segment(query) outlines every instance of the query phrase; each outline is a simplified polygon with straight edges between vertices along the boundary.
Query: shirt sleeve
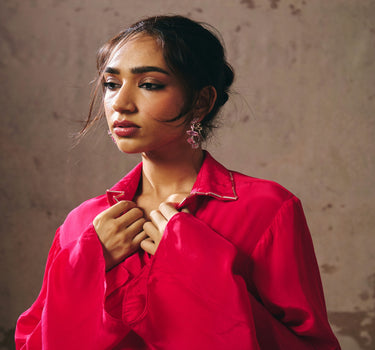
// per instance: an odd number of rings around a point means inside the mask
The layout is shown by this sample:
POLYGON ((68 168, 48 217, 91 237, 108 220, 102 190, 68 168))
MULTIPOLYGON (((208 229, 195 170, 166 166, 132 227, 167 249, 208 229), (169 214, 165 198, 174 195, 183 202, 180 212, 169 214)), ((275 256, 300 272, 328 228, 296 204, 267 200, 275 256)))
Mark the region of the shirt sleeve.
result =
POLYGON ((31 307, 20 316, 17 323, 15 334, 16 349, 34 349, 41 348, 41 320, 45 298, 46 298, 47 283, 50 269, 52 263, 60 250, 59 239, 59 229, 56 234, 48 255, 42 287, 38 297, 31 307))
POLYGON ((16 349, 30 350, 37 349, 52 350, 73 349, 101 349, 110 348, 111 344, 116 342, 115 335, 118 326, 104 310, 105 280, 105 264, 101 244, 92 225, 92 223, 76 241, 71 242, 63 248, 60 245, 60 234, 58 230, 48 257, 43 284, 40 294, 31 308, 21 315, 17 323, 15 338, 16 342, 16 349))
POLYGON ((300 201, 295 196, 283 204, 266 232, 258 243, 251 256, 253 264, 252 278, 260 300, 252 299, 252 304, 262 321, 257 323, 257 333, 266 349, 308 349, 331 350, 340 348, 328 322, 321 280, 312 241, 300 201), (273 336, 267 335, 271 332, 273 336))

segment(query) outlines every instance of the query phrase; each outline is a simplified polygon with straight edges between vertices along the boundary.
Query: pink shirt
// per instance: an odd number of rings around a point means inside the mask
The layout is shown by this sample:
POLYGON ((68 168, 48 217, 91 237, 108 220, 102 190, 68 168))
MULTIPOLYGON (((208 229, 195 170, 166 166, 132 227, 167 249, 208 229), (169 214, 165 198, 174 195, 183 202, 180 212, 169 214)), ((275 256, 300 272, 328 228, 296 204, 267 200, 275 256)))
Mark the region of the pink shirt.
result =
POLYGON ((93 217, 120 199, 132 200, 138 187, 142 169, 141 163, 104 195, 88 200, 72 211, 57 232, 49 254, 42 289, 36 301, 18 320, 16 331, 16 349, 72 350, 77 349, 110 349, 219 350, 336 349, 340 347, 328 323, 321 281, 311 239, 301 204, 295 196, 276 183, 247 176, 227 170, 206 152, 205 159, 189 197, 179 204, 179 208, 187 207, 192 214, 180 213, 170 219, 155 256, 150 256, 140 250, 106 273, 101 244, 92 224, 93 217))

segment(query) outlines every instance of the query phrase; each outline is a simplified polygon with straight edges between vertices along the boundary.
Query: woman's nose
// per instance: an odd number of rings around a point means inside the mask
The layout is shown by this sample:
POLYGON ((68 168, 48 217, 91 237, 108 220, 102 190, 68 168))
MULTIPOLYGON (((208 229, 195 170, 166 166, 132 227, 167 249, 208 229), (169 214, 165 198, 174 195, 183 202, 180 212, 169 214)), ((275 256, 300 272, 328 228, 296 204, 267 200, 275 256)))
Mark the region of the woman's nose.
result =
POLYGON ((113 100, 112 106, 113 110, 119 113, 132 113, 136 111, 136 105, 134 99, 134 94, 131 89, 131 88, 126 86, 126 84, 124 84, 118 91, 118 92, 113 100))

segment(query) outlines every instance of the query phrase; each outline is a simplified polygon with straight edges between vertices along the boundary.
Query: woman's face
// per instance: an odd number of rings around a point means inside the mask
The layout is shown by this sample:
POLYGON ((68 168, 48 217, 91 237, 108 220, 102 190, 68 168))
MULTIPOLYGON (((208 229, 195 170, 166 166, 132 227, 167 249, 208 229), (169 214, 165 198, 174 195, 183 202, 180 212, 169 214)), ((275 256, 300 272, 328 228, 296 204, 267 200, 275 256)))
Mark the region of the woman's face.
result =
POLYGON ((186 127, 183 122, 186 116, 176 121, 166 122, 175 118, 180 115, 185 106, 185 92, 181 83, 168 67, 164 59, 162 50, 154 38, 141 34, 130 39, 114 51, 105 69, 104 78, 105 93, 104 98, 104 108, 109 128, 120 150, 127 153, 152 152, 169 152, 174 149, 182 147, 190 147, 186 141, 186 127))

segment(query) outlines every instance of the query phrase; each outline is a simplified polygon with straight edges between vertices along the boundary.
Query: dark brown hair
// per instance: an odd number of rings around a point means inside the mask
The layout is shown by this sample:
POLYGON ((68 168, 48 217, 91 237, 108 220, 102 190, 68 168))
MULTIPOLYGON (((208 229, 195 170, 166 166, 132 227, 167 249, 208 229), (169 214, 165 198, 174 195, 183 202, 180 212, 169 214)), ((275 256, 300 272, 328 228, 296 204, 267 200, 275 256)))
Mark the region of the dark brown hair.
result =
POLYGON ((98 74, 96 79, 89 110, 88 116, 82 129, 80 135, 84 134, 95 122, 104 116, 102 99, 98 94, 103 93, 102 84, 104 70, 112 53, 118 45, 137 34, 145 34, 154 37, 161 45, 166 63, 173 73, 180 78, 186 87, 187 95, 187 103, 180 116, 184 115, 193 109, 198 92, 206 86, 213 86, 217 93, 217 98, 212 109, 202 120, 203 136, 206 137, 208 133, 214 126, 213 121, 219 110, 228 100, 229 88, 233 81, 234 77, 233 69, 226 60, 223 46, 218 37, 213 33, 213 29, 206 24, 199 23, 182 16, 156 16, 140 20, 111 39, 99 50, 97 57, 97 66, 98 74))

